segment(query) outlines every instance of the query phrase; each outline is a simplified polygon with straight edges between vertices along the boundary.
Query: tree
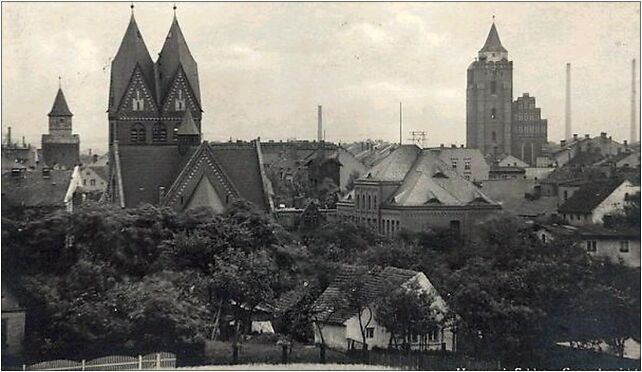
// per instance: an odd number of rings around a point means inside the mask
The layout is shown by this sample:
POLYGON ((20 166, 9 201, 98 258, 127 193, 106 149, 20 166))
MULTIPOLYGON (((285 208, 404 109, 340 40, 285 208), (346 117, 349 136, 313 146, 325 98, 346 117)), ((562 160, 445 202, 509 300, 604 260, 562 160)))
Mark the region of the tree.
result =
POLYGON ((443 318, 444 314, 439 314, 437 310, 431 306, 434 304, 434 297, 422 289, 416 283, 408 288, 400 288, 386 291, 387 294, 377 302, 375 316, 376 321, 387 329, 391 334, 391 338, 390 342, 391 346, 397 347, 397 336, 400 336, 404 341, 404 347, 409 350, 409 342, 413 335, 425 335, 433 331, 440 326, 439 317, 443 318))
POLYGON ((356 314, 358 321, 362 340, 363 350, 368 350, 366 330, 374 318, 374 303, 376 299, 372 297, 367 287, 370 276, 369 269, 362 267, 358 267, 350 281, 342 282, 338 290, 344 295, 340 299, 343 308, 347 310, 350 314, 356 314))

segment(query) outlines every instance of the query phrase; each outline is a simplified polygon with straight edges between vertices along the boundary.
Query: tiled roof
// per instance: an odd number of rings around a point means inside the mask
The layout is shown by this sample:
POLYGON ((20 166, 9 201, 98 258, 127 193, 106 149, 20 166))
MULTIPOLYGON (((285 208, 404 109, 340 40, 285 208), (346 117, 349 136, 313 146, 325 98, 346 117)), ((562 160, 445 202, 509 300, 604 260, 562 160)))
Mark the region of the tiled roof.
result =
POLYGON ((417 276, 419 272, 392 267, 386 267, 385 269, 377 268, 373 269, 368 272, 366 267, 358 266, 344 265, 339 272, 332 283, 328 287, 314 303, 314 309, 318 313, 317 320, 324 322, 341 324, 354 315, 353 311, 345 306, 345 301, 346 295, 343 293, 348 283, 356 281, 362 274, 364 283, 363 290, 367 298, 373 301, 384 294, 384 291, 390 290, 390 286, 399 287, 417 276))
POLYGON ((44 178, 41 171, 24 171, 23 175, 24 177, 12 175, 11 172, 3 174, 1 183, 2 187, 2 203, 3 209, 12 206, 37 207, 63 207, 65 196, 70 184, 72 174, 72 170, 55 170, 51 169, 49 178, 44 178))
MULTIPOLYGON (((119 150, 121 173, 126 208, 136 207, 140 204, 146 203, 157 205, 159 201, 159 187, 163 186, 167 190, 173 183, 179 169, 179 164, 185 159, 178 153, 177 146, 129 146, 120 144, 119 150)), ((187 159, 189 154, 184 155, 187 159)))
POLYGON ((146 85, 151 89, 154 96, 155 79, 154 74, 154 65, 139 29, 133 14, 132 15, 130 21, 117 53, 112 62, 111 67, 110 97, 109 110, 116 110, 127 87, 136 65, 140 66, 146 85))
POLYGON ((608 180, 610 181, 588 183, 576 191, 565 203, 560 206, 559 211, 561 213, 590 213, 618 187, 622 184, 622 181, 614 180, 608 180))
POLYGON ((602 225, 586 225, 578 227, 578 232, 581 236, 585 237, 608 238, 635 238, 640 239, 640 231, 639 227, 637 228, 617 227, 609 228, 602 225))
POLYGON ((507 179, 487 180, 483 182, 482 191, 489 197, 501 205, 503 209, 519 216, 534 216, 547 215, 556 212, 558 199, 557 196, 541 196, 534 200, 526 199, 525 194, 534 192, 534 187, 537 183, 534 179, 515 178, 513 179, 507 179))
POLYGON ((507 52, 507 50, 502 46, 495 24, 493 23, 490 30, 486 41, 480 52, 507 52))
POLYGON ((401 182, 404 178, 417 159, 422 150, 415 145, 402 145, 396 149, 380 162, 368 171, 361 179, 369 179, 385 181, 392 181, 401 182))
POLYGON ((390 205, 413 206, 421 206, 431 203, 442 205, 466 205, 479 202, 490 204, 495 203, 480 191, 477 187, 454 171, 431 150, 423 150, 405 176, 402 184, 392 195, 386 203, 390 205))
POLYGON ((63 92, 61 88, 59 88, 56 96, 51 110, 47 116, 73 116, 68 106, 63 92))
POLYGON ((159 74, 159 81, 161 92, 160 97, 163 102, 169 91, 170 87, 179 66, 182 66, 183 70, 200 108, 201 104, 200 85, 199 85, 197 64, 192 56, 175 15, 173 21, 162 48, 157 62, 157 66, 159 74))
POLYGON ((262 170, 260 169, 259 156, 255 142, 247 143, 211 143, 210 147, 219 163, 230 180, 238 190, 241 197, 249 201, 261 210, 268 210, 270 209, 267 191, 264 186, 265 182, 261 174, 262 170))

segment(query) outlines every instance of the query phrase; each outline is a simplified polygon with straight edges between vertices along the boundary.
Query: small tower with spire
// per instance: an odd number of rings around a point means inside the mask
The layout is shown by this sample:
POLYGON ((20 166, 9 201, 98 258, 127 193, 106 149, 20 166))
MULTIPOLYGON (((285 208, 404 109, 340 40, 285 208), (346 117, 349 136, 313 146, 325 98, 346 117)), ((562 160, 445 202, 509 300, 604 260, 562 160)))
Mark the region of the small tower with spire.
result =
POLYGON ((59 88, 55 97, 53 105, 48 115, 49 119, 48 134, 43 134, 42 139, 42 150, 43 160, 49 167, 71 168, 79 163, 79 136, 72 133, 72 119, 73 115, 69 108, 61 86, 61 79, 59 76, 59 88))
POLYGON ((467 71, 467 102, 466 135, 468 147, 480 149, 484 155, 490 155, 498 157, 504 154, 511 154, 512 90, 512 61, 508 61, 508 52, 502 44, 493 18, 493 22, 483 47, 478 51, 478 57, 469 67, 467 71))

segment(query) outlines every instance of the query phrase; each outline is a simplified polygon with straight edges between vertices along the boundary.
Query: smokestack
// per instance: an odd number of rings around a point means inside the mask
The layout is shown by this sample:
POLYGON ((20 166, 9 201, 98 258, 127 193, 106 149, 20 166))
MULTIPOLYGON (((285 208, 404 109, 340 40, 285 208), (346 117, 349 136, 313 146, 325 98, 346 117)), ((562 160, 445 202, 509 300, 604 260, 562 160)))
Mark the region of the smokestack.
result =
POLYGON ((27 147, 26 146, 25 136, 22 136, 22 143, 23 147, 27 147))
POLYGON ((402 145, 402 102, 400 102, 399 108, 400 106, 399 113, 399 144, 402 145))
POLYGON ((565 139, 571 139, 571 64, 567 62, 566 67, 566 94, 565 117, 565 139))
POLYGON ((636 59, 632 59, 632 70, 631 93, 631 109, 630 138, 630 142, 632 143, 636 142, 637 138, 636 117, 637 106, 636 103, 636 59))
POLYGON ((12 144, 11 135, 11 128, 9 125, 8 129, 7 140, 8 145, 11 145, 12 144))
POLYGON ((323 133, 322 114, 322 107, 320 104, 318 107, 318 122, 317 139, 319 142, 323 140, 323 133))

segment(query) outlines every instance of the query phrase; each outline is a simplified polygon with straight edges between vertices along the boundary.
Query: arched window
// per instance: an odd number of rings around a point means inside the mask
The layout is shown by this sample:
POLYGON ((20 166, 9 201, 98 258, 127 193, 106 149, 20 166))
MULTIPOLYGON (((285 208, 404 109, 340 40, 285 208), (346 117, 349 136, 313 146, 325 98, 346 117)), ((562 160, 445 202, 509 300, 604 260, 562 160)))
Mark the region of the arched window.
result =
POLYGON ((140 123, 136 123, 131 129, 130 134, 130 139, 131 143, 145 143, 145 139, 146 135, 144 126, 140 123))
POLYGON ((165 125, 161 123, 157 123, 153 126, 152 131, 152 142, 155 143, 163 143, 167 142, 167 131, 165 125))
POLYGON ((491 119, 495 119, 496 117, 496 110, 495 108, 491 108, 491 119))
POLYGON ((496 132, 492 131, 494 132, 491 133, 492 141, 496 141, 496 132))
POLYGON ((178 137, 178 127, 174 127, 173 131, 172 138, 173 141, 177 141, 178 137))
POLYGON ((371 197, 369 194, 367 197, 367 209, 370 210, 371 208, 371 197))

